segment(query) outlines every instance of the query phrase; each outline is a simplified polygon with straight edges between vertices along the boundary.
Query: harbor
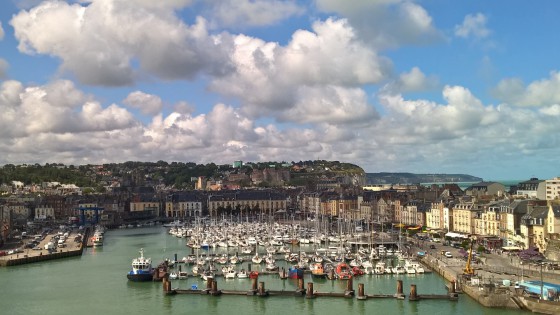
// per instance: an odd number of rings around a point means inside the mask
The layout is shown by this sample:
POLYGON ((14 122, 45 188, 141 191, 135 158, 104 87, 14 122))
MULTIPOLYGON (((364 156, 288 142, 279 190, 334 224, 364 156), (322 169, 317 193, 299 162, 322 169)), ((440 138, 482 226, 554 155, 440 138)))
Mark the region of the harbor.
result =
MULTIPOLYGON (((131 258, 138 256, 138 249, 143 248, 146 256, 158 262, 173 258, 176 253, 180 257, 190 254, 191 249, 185 246, 185 240, 170 235, 167 229, 156 226, 131 229, 107 230, 103 247, 85 247, 82 256, 0 269, 0 276, 9 292, 4 293, 5 299, 0 300, 0 308, 13 310, 12 314, 24 314, 35 313, 40 309, 43 314, 57 314, 79 312, 85 314, 97 314, 101 312, 111 314, 125 303, 128 310, 141 314, 178 312, 187 308, 195 312, 222 314, 229 312, 232 307, 243 310, 247 314, 282 314, 288 309, 304 313, 338 314, 345 313, 375 313, 382 307, 385 314, 415 314, 420 313, 447 314, 526 314, 522 311, 483 308, 475 301, 460 294, 457 302, 446 299, 421 299, 417 302, 409 302, 410 286, 415 285, 418 296, 447 296, 449 292, 447 287, 448 282, 435 273, 408 275, 366 275, 353 279, 354 294, 352 298, 332 297, 327 295, 340 295, 347 291, 347 281, 340 280, 314 279, 308 272, 303 275, 306 290, 311 282, 315 298, 305 298, 304 294, 297 295, 299 279, 281 279, 278 273, 259 275, 259 282, 263 282, 269 293, 286 292, 282 295, 265 297, 245 295, 252 289, 252 279, 226 279, 222 277, 215 278, 217 288, 224 294, 213 296, 209 294, 164 294, 162 282, 138 282, 128 281, 125 275, 130 269, 131 258), (404 299, 395 298, 398 280, 402 280, 404 299), (361 282, 367 301, 358 300, 361 282), (243 292, 244 295, 231 295, 226 292, 243 292), (43 288, 56 288, 56 290, 47 290, 43 288)), ((208 283, 199 277, 190 277, 171 281, 171 289, 190 291, 207 289, 208 283)))

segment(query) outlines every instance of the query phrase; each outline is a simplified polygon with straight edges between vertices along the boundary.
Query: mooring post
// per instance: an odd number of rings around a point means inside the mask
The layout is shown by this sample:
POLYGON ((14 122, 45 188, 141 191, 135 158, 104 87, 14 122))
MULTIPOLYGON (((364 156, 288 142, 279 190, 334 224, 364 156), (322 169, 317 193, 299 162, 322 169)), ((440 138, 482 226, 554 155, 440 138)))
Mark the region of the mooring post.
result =
POLYGON ((298 282, 297 289, 295 294, 298 295, 304 295, 305 293, 304 282, 303 278, 297 278, 298 282))
POLYGON ((216 281, 212 279, 211 290, 211 295, 216 296, 220 295, 222 293, 220 292, 222 291, 218 290, 217 281, 216 281))
POLYGON ((164 292, 168 292, 167 282, 168 282, 167 278, 165 276, 162 280, 162 287, 164 292))
POLYGON ((403 292, 403 284, 402 280, 397 280, 397 291, 395 295, 394 296, 398 299, 404 299, 405 296, 403 292))
POLYGON ((411 301, 417 301, 419 298, 417 294, 416 284, 411 284, 410 288, 410 292, 409 299, 411 301))
POLYGON ((347 281, 347 285, 345 293, 344 291, 344 296, 349 298, 350 297, 354 296, 353 281, 353 277, 350 277, 347 281))
POLYGON ((165 275, 162 279, 162 282, 164 293, 169 294, 170 294, 172 290, 171 289, 171 281, 169 281, 168 276, 166 273, 165 275))
POLYGON ((211 279, 208 279, 207 282, 206 290, 209 291, 213 290, 212 289, 212 282, 215 280, 211 279))
POLYGON ((256 276, 251 277, 252 284, 251 285, 251 291, 250 289, 247 293, 247 295, 254 295, 258 292, 257 291, 258 275, 254 275, 256 276))
POLYGON ((315 297, 314 292, 313 286, 313 282, 309 282, 308 281, 307 286, 306 298, 310 299, 315 297))
POLYGON ((257 295, 262 297, 264 296, 268 296, 268 292, 265 289, 265 283, 263 282, 259 282, 258 286, 257 295))
POLYGON ((359 283, 358 286, 358 295, 357 299, 360 300, 366 300, 367 298, 367 296, 365 294, 364 285, 363 283, 359 283))

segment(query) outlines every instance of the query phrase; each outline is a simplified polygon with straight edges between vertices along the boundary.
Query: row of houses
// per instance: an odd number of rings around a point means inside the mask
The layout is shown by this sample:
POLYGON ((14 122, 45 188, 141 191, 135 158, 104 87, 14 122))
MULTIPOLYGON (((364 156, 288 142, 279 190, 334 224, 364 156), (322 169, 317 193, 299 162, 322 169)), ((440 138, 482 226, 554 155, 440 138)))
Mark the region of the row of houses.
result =
MULTIPOLYGON (((268 216, 280 213, 288 213, 306 217, 335 217, 372 223, 392 223, 415 227, 424 227, 433 231, 455 232, 464 235, 475 235, 499 238, 504 245, 517 245, 525 248, 534 247, 545 250, 549 239, 556 238, 560 229, 559 209, 553 201, 536 199, 542 182, 531 179, 531 185, 519 184, 522 194, 508 195, 503 184, 491 182, 476 183, 463 191, 456 184, 426 187, 417 185, 373 191, 364 191, 357 188, 343 191, 329 190, 309 192, 302 188, 282 189, 217 191, 186 191, 163 194, 149 188, 142 188, 120 194, 80 196, 76 195, 63 196, 53 195, 38 197, 22 197, 12 196, 5 198, 0 206, 3 240, 7 237, 15 224, 31 220, 46 221, 103 222, 109 224, 119 224, 126 221, 158 218, 185 219, 207 216, 217 218, 224 216, 268 216)), ((555 190, 545 182, 545 192, 555 190)))

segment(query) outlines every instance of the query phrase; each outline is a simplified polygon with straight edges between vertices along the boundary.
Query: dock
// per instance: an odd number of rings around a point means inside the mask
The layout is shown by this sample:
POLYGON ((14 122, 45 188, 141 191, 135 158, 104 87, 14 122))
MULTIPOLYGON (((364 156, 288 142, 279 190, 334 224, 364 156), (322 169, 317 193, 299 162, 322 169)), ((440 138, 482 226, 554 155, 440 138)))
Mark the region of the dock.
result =
MULTIPOLYGON (((164 295, 202 295, 219 296, 223 295, 240 296, 273 297, 303 297, 308 299, 319 298, 340 298, 361 300, 374 299, 396 299, 403 300, 407 298, 403 291, 403 284, 402 280, 397 280, 396 290, 395 294, 366 294, 363 283, 359 283, 357 293, 354 288, 354 278, 346 280, 340 280, 346 282, 346 287, 344 291, 340 292, 322 292, 315 290, 313 282, 308 282, 306 287, 303 278, 297 278, 298 283, 295 291, 285 290, 270 290, 266 289, 265 282, 259 280, 259 275, 251 279, 251 287, 245 291, 241 290, 219 290, 217 282, 213 279, 209 279, 206 283, 206 287, 202 289, 195 288, 187 289, 171 288, 171 282, 166 274, 162 279, 164 295)), ((417 289, 415 284, 411 284, 408 296, 408 301, 432 300, 436 299, 454 301, 458 301, 458 295, 455 291, 455 284, 451 283, 448 287, 448 294, 443 294, 423 295, 417 294, 417 289)))

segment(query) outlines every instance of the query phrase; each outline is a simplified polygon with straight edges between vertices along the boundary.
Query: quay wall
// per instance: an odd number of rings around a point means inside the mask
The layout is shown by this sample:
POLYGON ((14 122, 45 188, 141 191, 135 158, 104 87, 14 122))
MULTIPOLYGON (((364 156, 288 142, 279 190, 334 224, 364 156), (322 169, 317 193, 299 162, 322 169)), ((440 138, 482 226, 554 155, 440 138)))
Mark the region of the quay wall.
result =
POLYGON ((78 256, 82 255, 83 247, 79 246, 81 247, 77 250, 63 251, 42 255, 38 255, 28 256, 22 254, 20 257, 13 259, 0 260, 0 266, 5 267, 39 262, 56 259, 78 256))
POLYGON ((428 267, 442 276, 448 281, 455 281, 462 292, 468 295, 480 304, 486 307, 497 308, 520 309, 519 305, 512 299, 513 296, 511 290, 494 290, 494 288, 474 286, 470 286, 463 280, 458 272, 448 267, 441 261, 430 256, 425 256, 421 261, 428 267))

